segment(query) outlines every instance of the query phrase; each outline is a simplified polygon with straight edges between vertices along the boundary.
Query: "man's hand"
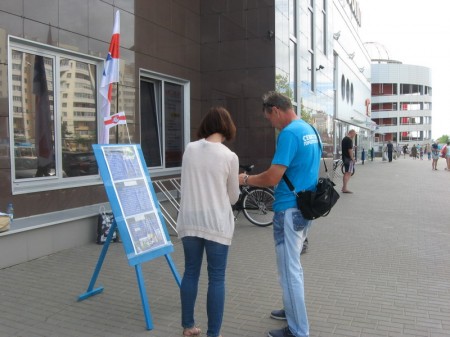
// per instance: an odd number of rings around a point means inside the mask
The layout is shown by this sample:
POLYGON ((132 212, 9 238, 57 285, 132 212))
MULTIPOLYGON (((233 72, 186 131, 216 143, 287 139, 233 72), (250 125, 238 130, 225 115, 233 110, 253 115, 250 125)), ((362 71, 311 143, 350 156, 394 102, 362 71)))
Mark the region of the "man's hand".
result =
POLYGON ((245 173, 241 173, 240 175, 239 173, 239 184, 242 185, 246 185, 244 179, 247 175, 247 177, 249 176, 245 173))

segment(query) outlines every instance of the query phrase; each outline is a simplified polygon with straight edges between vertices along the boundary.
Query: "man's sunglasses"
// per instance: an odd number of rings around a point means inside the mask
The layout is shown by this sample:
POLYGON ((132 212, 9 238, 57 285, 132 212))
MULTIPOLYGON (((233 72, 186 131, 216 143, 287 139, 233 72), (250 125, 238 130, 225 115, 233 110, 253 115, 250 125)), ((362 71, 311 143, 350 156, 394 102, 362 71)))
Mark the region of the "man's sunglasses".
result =
POLYGON ((271 108, 276 106, 276 105, 268 103, 263 103, 263 110, 264 112, 267 108, 271 108))

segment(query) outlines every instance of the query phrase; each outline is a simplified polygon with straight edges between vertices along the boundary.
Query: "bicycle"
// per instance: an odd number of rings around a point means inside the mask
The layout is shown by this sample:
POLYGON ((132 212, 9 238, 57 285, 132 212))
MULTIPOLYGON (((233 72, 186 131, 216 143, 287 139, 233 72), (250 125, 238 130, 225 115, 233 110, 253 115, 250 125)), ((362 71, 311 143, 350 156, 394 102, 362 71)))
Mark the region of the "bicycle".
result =
MULTIPOLYGON (((232 207, 235 219, 235 221, 242 210, 245 217, 254 225, 262 227, 271 226, 273 219, 273 205, 274 197, 273 190, 269 188, 246 186, 240 186, 241 193, 237 202, 232 207)), ((253 169, 254 165, 239 165, 247 174, 253 169)))
MULTIPOLYGON (((333 160, 333 162, 332 179, 334 182, 334 178, 342 178, 345 172, 345 167, 343 162, 342 159, 337 159, 333 160)), ((353 165, 353 169, 351 173, 351 176, 353 176, 355 172, 355 165, 353 165)))

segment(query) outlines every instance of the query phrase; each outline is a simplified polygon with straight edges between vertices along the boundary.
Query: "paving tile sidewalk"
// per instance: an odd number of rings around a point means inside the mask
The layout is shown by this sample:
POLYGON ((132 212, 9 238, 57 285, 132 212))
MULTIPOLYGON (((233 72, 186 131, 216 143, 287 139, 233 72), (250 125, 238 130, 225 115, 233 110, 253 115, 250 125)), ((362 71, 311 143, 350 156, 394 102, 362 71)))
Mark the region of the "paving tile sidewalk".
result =
MULTIPOLYGON (((440 160, 437 171, 431 171, 431 162, 401 158, 390 163, 379 160, 358 166, 348 186, 355 194, 344 194, 329 216, 315 221, 309 235, 309 251, 301 257, 305 275, 307 305, 311 329, 310 336, 359 336, 363 337, 380 336, 450 336, 450 225, 448 209, 450 202, 450 172, 444 171, 444 162, 440 160)), ((36 260, 0 270, 0 337, 8 336, 36 337, 145 336, 162 337, 181 336, 180 317, 180 305, 178 289, 164 258, 153 260, 142 265, 154 326, 153 331, 146 330, 134 269, 128 265, 122 245, 116 242, 111 245, 97 283, 105 287, 103 293, 81 302, 76 301, 77 297, 86 290, 102 246, 94 244, 68 250, 36 260)), ((222 333, 223 337, 240 336, 256 337, 265 336, 269 329, 282 327, 284 323, 269 319, 270 310, 281 307, 281 293, 277 279, 271 228, 259 228, 240 218, 237 223, 228 265, 226 306, 222 333)), ((204 267, 200 287, 196 315, 201 328, 206 329, 205 305, 207 281, 204 267)), ((181 275, 183 266, 183 254, 178 238, 172 237, 176 249, 172 256, 181 275)))

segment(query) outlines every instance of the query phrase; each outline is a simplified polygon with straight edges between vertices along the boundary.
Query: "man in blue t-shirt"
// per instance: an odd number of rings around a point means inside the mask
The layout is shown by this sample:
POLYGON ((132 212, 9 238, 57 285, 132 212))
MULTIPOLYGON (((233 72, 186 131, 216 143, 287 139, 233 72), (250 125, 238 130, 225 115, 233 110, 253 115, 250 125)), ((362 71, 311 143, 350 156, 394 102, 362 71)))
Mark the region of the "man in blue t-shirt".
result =
POLYGON ((274 216, 273 224, 275 247, 280 284, 283 291, 283 303, 288 326, 282 329, 271 330, 268 334, 269 337, 300 337, 309 336, 309 327, 304 296, 303 270, 300 261, 300 255, 307 233, 313 221, 304 219, 297 207, 295 194, 288 187, 286 183, 282 178, 285 173, 297 191, 313 190, 317 184, 322 150, 320 141, 312 127, 297 116, 289 98, 277 92, 269 92, 263 96, 263 109, 265 116, 275 128, 280 130, 276 150, 270 167, 265 171, 256 175, 241 174, 239 178, 241 185, 247 185, 263 187, 275 186, 274 216))

